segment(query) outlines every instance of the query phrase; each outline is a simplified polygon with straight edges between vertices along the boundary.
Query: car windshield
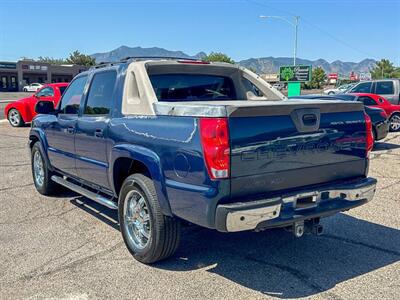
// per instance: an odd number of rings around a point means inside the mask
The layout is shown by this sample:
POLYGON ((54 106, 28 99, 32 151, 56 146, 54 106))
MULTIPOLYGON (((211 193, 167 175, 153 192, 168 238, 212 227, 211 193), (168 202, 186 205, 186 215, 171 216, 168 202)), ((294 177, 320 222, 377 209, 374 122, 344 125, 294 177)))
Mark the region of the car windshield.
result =
POLYGON ((220 100, 231 100, 236 99, 234 87, 232 80, 228 77, 212 75, 194 74, 158 74, 149 76, 158 100, 170 102, 179 101, 197 101, 220 100))

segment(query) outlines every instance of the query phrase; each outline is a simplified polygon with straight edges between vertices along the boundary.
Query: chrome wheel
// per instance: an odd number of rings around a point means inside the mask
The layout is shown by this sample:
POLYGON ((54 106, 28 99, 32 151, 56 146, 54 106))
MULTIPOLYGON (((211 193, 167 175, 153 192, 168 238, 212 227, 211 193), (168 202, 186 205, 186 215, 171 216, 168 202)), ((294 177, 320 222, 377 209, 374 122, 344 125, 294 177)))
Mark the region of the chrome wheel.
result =
POLYGON ((9 113, 9 122, 14 126, 18 126, 20 124, 21 118, 20 113, 15 109, 11 109, 9 113))
POLYGON ((390 118, 390 130, 393 131, 398 131, 400 128, 400 115, 395 115, 390 118))
POLYGON ((44 166, 42 158, 38 150, 34 154, 33 162, 34 170, 34 176, 35 182, 37 186, 42 187, 44 182, 44 166))
POLYGON ((150 224, 150 219, 149 210, 143 195, 137 190, 131 190, 126 196, 124 203, 124 212, 123 225, 127 233, 129 242, 137 249, 144 249, 148 243, 150 238, 151 231, 150 224))

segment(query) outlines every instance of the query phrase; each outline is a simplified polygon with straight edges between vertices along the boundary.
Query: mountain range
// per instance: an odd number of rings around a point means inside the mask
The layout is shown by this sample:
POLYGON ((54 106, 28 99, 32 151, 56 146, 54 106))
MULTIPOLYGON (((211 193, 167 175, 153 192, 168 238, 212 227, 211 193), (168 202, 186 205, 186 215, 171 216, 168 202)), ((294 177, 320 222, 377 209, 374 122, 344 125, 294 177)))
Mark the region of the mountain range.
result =
MULTIPOLYGON (((115 62, 127 57, 168 57, 191 58, 195 58, 200 59, 207 54, 203 52, 200 52, 195 55, 189 55, 181 51, 172 51, 162 48, 155 47, 147 48, 122 46, 108 52, 97 53, 89 55, 95 59, 97 63, 104 62, 115 62)), ((367 72, 375 65, 376 61, 372 59, 365 59, 358 63, 352 62, 345 62, 337 60, 330 63, 324 59, 312 60, 297 58, 297 64, 308 65, 315 67, 319 66, 323 68, 326 73, 331 73, 348 74, 351 72, 359 73, 363 72, 367 72)), ((277 73, 280 66, 288 65, 292 65, 293 61, 293 58, 287 57, 273 57, 250 58, 236 62, 245 67, 250 68, 260 73, 277 73)))

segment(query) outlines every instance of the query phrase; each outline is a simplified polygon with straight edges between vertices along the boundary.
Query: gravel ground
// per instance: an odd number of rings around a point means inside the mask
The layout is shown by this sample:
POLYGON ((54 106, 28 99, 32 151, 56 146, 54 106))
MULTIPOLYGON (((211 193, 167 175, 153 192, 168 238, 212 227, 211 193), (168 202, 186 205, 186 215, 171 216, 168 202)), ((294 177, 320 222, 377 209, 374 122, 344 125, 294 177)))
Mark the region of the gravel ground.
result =
POLYGON ((296 240, 290 233, 280 230, 252 233, 224 234, 192 226, 184 229, 181 245, 175 256, 168 260, 152 266, 141 265, 132 258, 123 244, 114 212, 72 193, 52 198, 39 195, 34 189, 31 177, 29 158, 26 148, 28 128, 15 129, 3 122, 0 126, 0 299, 210 299, 251 299, 308 297, 314 299, 400 299, 400 221, 399 217, 400 175, 400 134, 390 134, 384 143, 378 143, 372 156, 370 175, 379 179, 377 194, 374 200, 366 205, 324 220, 325 234, 320 237, 309 235, 296 240))

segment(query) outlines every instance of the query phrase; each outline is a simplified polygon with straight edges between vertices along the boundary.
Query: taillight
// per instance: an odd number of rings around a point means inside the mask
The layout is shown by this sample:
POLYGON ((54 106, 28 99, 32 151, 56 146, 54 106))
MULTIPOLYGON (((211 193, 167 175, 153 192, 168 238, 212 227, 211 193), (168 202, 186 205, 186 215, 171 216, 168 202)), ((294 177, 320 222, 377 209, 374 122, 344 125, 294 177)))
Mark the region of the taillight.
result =
POLYGON ((230 151, 229 140, 228 123, 226 118, 200 118, 200 130, 201 140, 205 161, 210 179, 218 179, 229 178, 230 160, 230 151))
POLYGON ((374 140, 372 130, 372 123, 370 117, 365 113, 364 113, 366 128, 366 148, 367 154, 368 156, 368 152, 372 150, 374 142, 374 140))

